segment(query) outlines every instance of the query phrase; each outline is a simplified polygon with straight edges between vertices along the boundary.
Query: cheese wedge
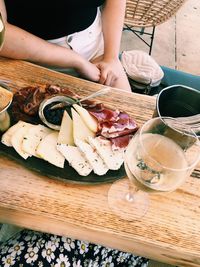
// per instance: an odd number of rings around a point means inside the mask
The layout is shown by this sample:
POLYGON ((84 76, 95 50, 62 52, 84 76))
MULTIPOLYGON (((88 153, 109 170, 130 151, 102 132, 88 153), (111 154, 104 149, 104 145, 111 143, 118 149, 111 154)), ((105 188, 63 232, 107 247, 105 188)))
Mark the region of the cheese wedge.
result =
POLYGON ((91 166, 84 156, 82 154, 77 147, 64 144, 59 144, 58 143, 57 148, 62 154, 72 167, 82 176, 86 176, 92 171, 92 167, 91 166))
POLYGON ((83 141, 79 140, 75 140, 75 142, 80 151, 84 154, 85 157, 92 167, 95 174, 96 173, 98 175, 102 175, 106 174, 109 169, 108 168, 102 159, 99 155, 94 148, 93 148, 87 143, 83 141))
POLYGON ((84 122, 90 130, 96 133, 98 129, 98 124, 96 119, 91 115, 90 114, 86 109, 79 105, 75 104, 73 106, 79 114, 84 122))
POLYGON ((124 161, 124 151, 120 149, 121 150, 112 150, 111 143, 110 141, 103 138, 99 137, 94 138, 88 137, 88 141, 89 143, 96 151, 105 163, 108 168, 112 170, 117 170, 120 168, 124 161))
POLYGON ((12 136, 11 138, 11 142, 13 147, 19 155, 25 159, 26 159, 31 156, 32 156, 31 154, 24 151, 22 145, 24 137, 27 133, 30 128, 34 125, 26 123, 28 124, 22 125, 22 127, 17 130, 12 136))
POLYGON ((90 130, 84 122, 78 113, 72 108, 71 111, 72 111, 73 129, 73 136, 74 140, 78 139, 79 140, 86 141, 88 137, 88 136, 93 137, 95 136, 95 133, 90 130))
POLYGON ((73 132, 73 123, 71 118, 67 112, 65 111, 64 110, 61 126, 58 137, 58 144, 63 144, 74 145, 73 132))
POLYGON ((29 128, 27 132, 24 136, 22 144, 22 149, 27 153, 36 157, 40 157, 36 154, 36 150, 39 144, 44 138, 46 136, 52 132, 54 132, 48 128, 44 126, 39 124, 40 125, 34 125, 30 128, 29 128))
POLYGON ((57 150, 57 145, 58 133, 57 131, 53 131, 53 132, 45 136, 39 144, 36 150, 36 154, 40 156, 41 158, 58 167, 63 168, 64 168, 64 163, 65 159, 63 155, 57 150))
POLYGON ((29 124, 23 121, 20 121, 18 122, 7 130, 2 136, 1 142, 5 145, 11 147, 12 147, 11 139, 12 137, 17 131, 19 129, 25 125, 29 124))

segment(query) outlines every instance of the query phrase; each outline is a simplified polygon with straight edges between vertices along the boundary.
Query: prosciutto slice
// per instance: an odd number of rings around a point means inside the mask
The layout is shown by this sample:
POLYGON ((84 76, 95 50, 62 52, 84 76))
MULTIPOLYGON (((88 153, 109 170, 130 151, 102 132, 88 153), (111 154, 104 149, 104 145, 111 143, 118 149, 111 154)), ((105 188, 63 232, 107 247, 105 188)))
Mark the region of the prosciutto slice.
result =
POLYGON ((120 114, 119 110, 113 110, 104 108, 103 104, 97 104, 97 106, 96 106, 91 109, 89 107, 89 110, 90 114, 94 116, 98 121, 100 124, 107 123, 116 122, 114 121, 118 120, 119 112, 120 114))
POLYGON ((93 116, 97 119, 98 123, 98 135, 102 136, 108 139, 112 142, 114 148, 119 147, 117 148, 122 148, 127 146, 131 137, 131 133, 132 135, 136 130, 137 132, 138 127, 136 123, 127 113, 119 111, 120 110, 113 110, 106 108, 105 108, 102 103, 101 106, 98 105, 91 108, 89 106, 88 110, 92 116, 93 116))
POLYGON ((130 141, 133 136, 134 135, 123 135, 125 136, 115 137, 117 138, 112 138, 110 139, 113 151, 114 150, 118 150, 120 148, 126 148, 128 145, 130 141))
POLYGON ((32 86, 22 88, 14 94, 12 106, 12 112, 14 116, 13 116, 16 121, 21 120, 27 121, 29 122, 33 122, 38 120, 38 111, 40 103, 46 98, 48 98, 54 95, 65 95, 70 96, 76 98, 78 98, 78 96, 67 88, 61 88, 60 86, 56 85, 47 85, 44 87, 40 86, 30 87, 32 86))
POLYGON ((132 118, 130 118, 128 114, 120 112, 118 116, 115 121, 105 122, 104 121, 101 125, 102 129, 101 130, 101 135, 107 138, 113 138, 130 134, 136 131, 138 127, 137 126, 135 122, 132 118))

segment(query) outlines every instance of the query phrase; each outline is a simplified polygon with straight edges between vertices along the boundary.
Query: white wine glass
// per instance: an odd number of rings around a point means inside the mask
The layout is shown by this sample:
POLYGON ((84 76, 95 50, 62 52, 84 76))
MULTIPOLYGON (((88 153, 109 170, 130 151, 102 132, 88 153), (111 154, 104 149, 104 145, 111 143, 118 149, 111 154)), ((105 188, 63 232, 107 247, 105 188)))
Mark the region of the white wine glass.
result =
POLYGON ((120 180, 113 183, 108 192, 108 202, 110 207, 115 214, 124 219, 130 221, 140 219, 147 212, 149 205, 149 198, 148 193, 168 192, 173 191, 181 185, 192 172, 194 168, 200 159, 200 143, 194 131, 188 126, 180 123, 174 118, 164 117, 162 118, 158 117, 149 120, 140 128, 131 140, 126 150, 124 163, 126 172, 129 179, 120 180))

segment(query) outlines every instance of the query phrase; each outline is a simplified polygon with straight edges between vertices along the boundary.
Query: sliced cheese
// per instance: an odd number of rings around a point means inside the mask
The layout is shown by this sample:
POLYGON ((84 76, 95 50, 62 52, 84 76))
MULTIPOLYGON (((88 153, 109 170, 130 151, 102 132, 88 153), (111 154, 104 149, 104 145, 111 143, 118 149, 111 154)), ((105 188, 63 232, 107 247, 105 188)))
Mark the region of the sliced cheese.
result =
POLYGON ((11 147, 12 145, 11 140, 12 136, 16 133, 16 131, 25 125, 29 124, 23 121, 18 121, 18 122, 7 130, 2 136, 1 142, 5 145, 11 147))
POLYGON ((68 145, 66 144, 58 144, 57 147, 58 150, 62 153, 65 158, 74 169, 82 176, 86 176, 92 171, 92 167, 91 166, 84 156, 82 154, 77 147, 68 145))
POLYGON ((73 105, 73 106, 79 114, 83 120, 84 122, 90 130, 96 133, 98 129, 98 124, 96 119, 84 108, 83 107, 76 104, 73 105))
POLYGON ((88 137, 88 141, 89 143, 96 151, 105 163, 108 168, 112 170, 117 170, 120 168, 124 161, 124 151, 120 149, 121 150, 112 150, 111 143, 110 141, 103 138, 99 137, 94 138, 88 137))
POLYGON ((26 123, 28 124, 21 125, 23 126, 19 128, 18 128, 16 132, 12 135, 11 140, 12 145, 13 147, 19 155, 25 159, 26 159, 31 156, 32 156, 31 154, 24 151, 22 146, 24 138, 24 137, 27 133, 30 128, 34 125, 26 123))
POLYGON ((58 133, 57 131, 53 131, 53 132, 45 136, 39 144, 36 150, 36 154, 38 154, 41 158, 58 167, 63 168, 64 168, 64 163, 65 159, 63 155, 57 150, 57 145, 58 133))
POLYGON ((79 140, 86 141, 88 137, 88 136, 93 137, 95 136, 95 133, 90 130, 84 122, 78 113, 72 108, 71 111, 72 111, 73 129, 73 136, 74 140, 78 139, 79 140))
POLYGON ((44 138, 46 136, 52 132, 53 131, 44 126, 39 124, 40 125, 34 125, 30 128, 29 128, 27 132, 24 136, 22 146, 23 151, 34 156, 38 157, 37 153, 36 155, 36 150, 39 144, 44 138))
POLYGON ((98 175, 104 175, 109 170, 108 168, 102 159, 93 147, 87 143, 83 141, 79 140, 75 140, 75 142, 80 151, 84 154, 85 157, 92 167, 95 174, 96 173, 98 175))
POLYGON ((61 126, 58 137, 58 144, 63 144, 74 145, 73 132, 73 123, 71 118, 67 112, 65 111, 64 110, 61 126))

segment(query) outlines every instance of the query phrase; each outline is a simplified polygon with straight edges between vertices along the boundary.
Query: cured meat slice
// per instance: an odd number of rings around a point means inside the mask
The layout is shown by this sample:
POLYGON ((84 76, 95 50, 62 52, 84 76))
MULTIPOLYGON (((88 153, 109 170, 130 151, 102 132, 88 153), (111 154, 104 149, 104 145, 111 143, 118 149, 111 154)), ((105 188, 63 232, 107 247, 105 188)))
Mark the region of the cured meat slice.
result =
POLYGON ((98 135, 105 137, 109 139, 116 138, 116 137, 128 135, 135 132, 138 128, 137 124, 136 123, 127 113, 116 110, 115 111, 104 107, 103 105, 99 106, 99 104, 97 107, 89 108, 89 110, 90 114, 94 116, 98 121, 98 135))
POLYGON ((16 121, 21 120, 30 122, 34 122, 34 121, 38 122, 39 118, 38 117, 38 111, 40 103, 46 98, 48 98, 51 96, 60 94, 61 95, 66 95, 71 97, 78 98, 78 95, 77 95, 67 88, 61 88, 60 86, 54 85, 47 85, 44 87, 40 86, 30 87, 32 86, 22 88, 14 94, 12 106, 12 109, 13 117, 16 121))
POLYGON ((112 150, 116 150, 120 148, 126 148, 128 145, 133 135, 126 135, 122 136, 110 139, 112 146, 112 150))

